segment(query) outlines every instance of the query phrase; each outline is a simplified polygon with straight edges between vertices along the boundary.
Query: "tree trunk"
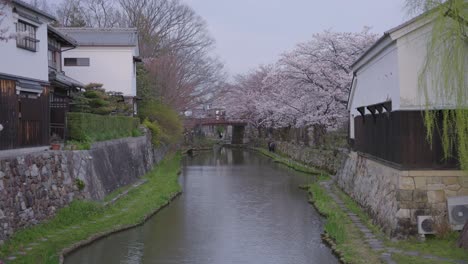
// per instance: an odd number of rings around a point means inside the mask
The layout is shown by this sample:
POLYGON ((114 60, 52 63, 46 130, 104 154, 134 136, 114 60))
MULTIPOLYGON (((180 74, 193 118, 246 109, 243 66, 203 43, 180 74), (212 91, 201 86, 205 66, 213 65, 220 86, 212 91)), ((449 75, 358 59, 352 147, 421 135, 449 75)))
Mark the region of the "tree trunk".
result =
POLYGON ((468 251, 468 220, 465 224, 460 236, 459 241, 458 239, 457 245, 461 248, 467 249, 468 251))

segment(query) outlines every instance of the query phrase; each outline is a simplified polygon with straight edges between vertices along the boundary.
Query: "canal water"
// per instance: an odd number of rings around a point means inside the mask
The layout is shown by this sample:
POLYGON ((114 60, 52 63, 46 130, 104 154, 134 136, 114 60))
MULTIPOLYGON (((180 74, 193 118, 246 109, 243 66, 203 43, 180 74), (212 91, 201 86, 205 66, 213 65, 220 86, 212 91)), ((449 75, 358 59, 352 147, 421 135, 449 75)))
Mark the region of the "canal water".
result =
POLYGON ((297 187, 312 182, 314 177, 293 171, 257 153, 239 149, 218 148, 212 152, 199 153, 194 157, 185 158, 180 182, 183 188, 183 194, 167 207, 142 226, 104 238, 74 253, 66 258, 65 264, 137 264, 141 263, 168 264, 266 264, 339 263, 330 250, 322 243, 320 235, 323 231, 323 220, 308 202, 306 193, 297 187))

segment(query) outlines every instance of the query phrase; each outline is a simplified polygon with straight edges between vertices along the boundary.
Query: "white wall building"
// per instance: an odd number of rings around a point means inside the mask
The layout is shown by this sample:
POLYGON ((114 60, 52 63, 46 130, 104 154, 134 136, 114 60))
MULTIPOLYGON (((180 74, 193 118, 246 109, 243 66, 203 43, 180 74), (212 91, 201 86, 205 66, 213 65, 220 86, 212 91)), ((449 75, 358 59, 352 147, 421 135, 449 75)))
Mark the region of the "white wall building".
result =
MULTIPOLYGON (((350 137, 354 139, 354 118, 360 115, 359 108, 386 102, 391 103, 391 111, 418 111, 426 108, 426 96, 418 83, 420 74, 425 64, 428 43, 430 41, 432 25, 430 17, 420 16, 388 31, 360 58, 353 64, 354 79, 348 105, 351 126, 350 137)), ((435 98, 436 94, 428 93, 428 99, 433 109, 443 109, 449 107, 448 101, 443 103, 435 98)), ((366 114, 371 113, 365 108, 366 114)))
POLYGON ((7 29, 5 35, 13 37, 5 42, 0 42, 0 74, 6 76, 37 80, 46 83, 48 82, 48 24, 54 21, 54 17, 35 8, 21 1, 15 0, 10 5, 8 4, 3 6, 3 11, 5 15, 0 25, 0 29, 7 29))
POLYGON ((62 58, 63 68, 66 74, 86 84, 93 83, 101 83, 106 91, 121 92, 125 98, 134 98, 136 95, 136 64, 139 60, 138 35, 136 29, 117 29, 73 28, 61 28, 60 30, 77 41, 78 47, 67 52, 62 58))

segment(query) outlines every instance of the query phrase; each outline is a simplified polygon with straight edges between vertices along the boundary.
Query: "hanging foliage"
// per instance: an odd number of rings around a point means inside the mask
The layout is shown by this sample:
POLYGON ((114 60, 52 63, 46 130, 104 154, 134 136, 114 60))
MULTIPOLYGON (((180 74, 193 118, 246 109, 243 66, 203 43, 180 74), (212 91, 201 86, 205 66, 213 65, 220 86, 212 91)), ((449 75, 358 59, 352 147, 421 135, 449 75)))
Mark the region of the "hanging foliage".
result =
POLYGON ((432 32, 428 43, 426 60, 419 77, 419 86, 424 93, 426 104, 425 119, 428 141, 432 142, 435 133, 440 133, 446 159, 455 149, 462 169, 468 171, 468 84, 467 80, 468 46, 467 30, 468 26, 468 3, 464 0, 435 1, 431 0, 424 1, 408 1, 414 8, 418 5, 424 9, 434 8, 425 14, 432 20, 432 32))

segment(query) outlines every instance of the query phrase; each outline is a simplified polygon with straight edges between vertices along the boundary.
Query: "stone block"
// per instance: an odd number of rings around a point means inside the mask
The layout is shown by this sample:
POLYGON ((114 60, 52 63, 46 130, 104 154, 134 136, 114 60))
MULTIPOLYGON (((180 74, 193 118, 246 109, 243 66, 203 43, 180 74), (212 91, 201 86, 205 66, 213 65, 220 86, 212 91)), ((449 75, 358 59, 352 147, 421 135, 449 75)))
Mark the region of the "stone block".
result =
POLYGON ((414 180, 412 177, 400 177, 399 182, 399 189, 404 190, 413 190, 415 189, 415 185, 414 180))
POLYGON ((431 215, 430 209, 426 207, 427 208, 422 208, 411 210, 410 211, 411 215, 411 219, 415 224, 417 221, 417 217, 420 216, 431 215))
POLYGON ((441 202, 437 203, 431 204, 431 208, 432 214, 437 215, 444 215, 446 212, 447 208, 447 204, 444 202, 441 202))
POLYGON ((457 195, 458 192, 453 190, 445 190, 446 199, 448 197, 458 196, 457 195))
POLYGON ((413 193, 413 200, 414 202, 418 202, 427 203, 428 201, 427 191, 423 190, 414 190, 413 193))
POLYGON ((4 172, 0 171, 0 179, 4 178, 6 174, 4 172))
POLYGON ((33 164, 30 169, 30 174, 32 177, 36 177, 39 176, 39 169, 36 164, 33 164))
POLYGON ((444 202, 445 200, 445 192, 442 190, 431 190, 427 192, 428 200, 428 202, 432 204, 437 203, 444 202))
POLYGON ((397 201, 412 201, 413 199, 413 191, 411 190, 397 190, 397 201))
POLYGON ((461 189, 461 186, 458 184, 455 184, 451 185, 446 186, 446 188, 444 189, 452 191, 457 191, 461 189))
POLYGON ((431 177, 427 177, 427 184, 441 184, 443 183, 442 178, 442 177, 437 176, 433 176, 431 177))
POLYGON ((446 185, 454 185, 459 183, 458 177, 444 177, 443 179, 443 183, 446 185))
POLYGON ((445 185, 440 183, 436 184, 429 184, 428 182, 427 186, 427 190, 430 191, 443 190, 445 189, 445 185))
POLYGON ((428 204, 426 203, 421 203, 410 201, 406 201, 402 202, 399 202, 399 207, 403 209, 424 209, 428 208, 428 204))
POLYGON ((417 189, 422 190, 426 190, 427 188, 427 178, 425 177, 414 177, 415 187, 417 189))
POLYGON ((463 187, 464 187, 468 188, 468 177, 466 176, 460 176, 459 178, 458 176, 459 184, 463 187))
POLYGON ((400 219, 409 218, 411 217, 411 213, 410 209, 399 209, 396 215, 397 218, 400 219))
POLYGON ((460 189, 457 193, 458 196, 468 196, 468 188, 464 188, 460 189))

